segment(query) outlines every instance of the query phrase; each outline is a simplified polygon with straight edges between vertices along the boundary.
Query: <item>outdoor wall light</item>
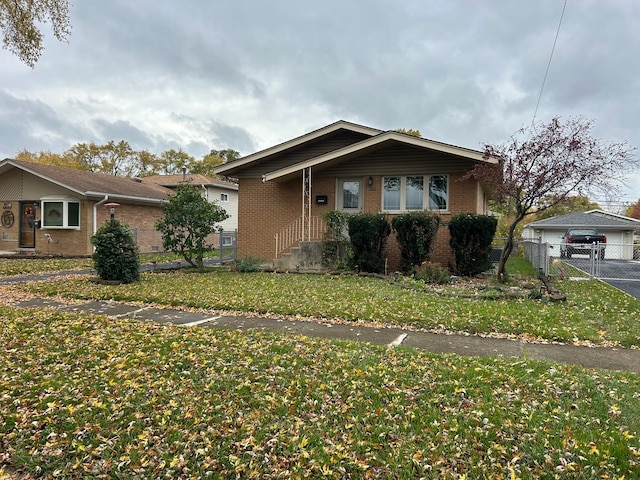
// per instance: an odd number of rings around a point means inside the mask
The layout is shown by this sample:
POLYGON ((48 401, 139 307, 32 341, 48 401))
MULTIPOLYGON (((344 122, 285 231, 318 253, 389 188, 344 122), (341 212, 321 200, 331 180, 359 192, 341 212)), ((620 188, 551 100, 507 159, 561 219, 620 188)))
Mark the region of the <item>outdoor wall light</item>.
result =
POLYGON ((373 186, 373 180, 372 176, 369 176, 368 181, 368 185, 369 187, 373 186))
POLYGON ((110 209, 110 216, 111 220, 114 220, 115 218, 115 208, 119 206, 120 206, 120 204, 113 202, 109 202, 111 203, 106 203, 105 206, 106 207, 110 209))

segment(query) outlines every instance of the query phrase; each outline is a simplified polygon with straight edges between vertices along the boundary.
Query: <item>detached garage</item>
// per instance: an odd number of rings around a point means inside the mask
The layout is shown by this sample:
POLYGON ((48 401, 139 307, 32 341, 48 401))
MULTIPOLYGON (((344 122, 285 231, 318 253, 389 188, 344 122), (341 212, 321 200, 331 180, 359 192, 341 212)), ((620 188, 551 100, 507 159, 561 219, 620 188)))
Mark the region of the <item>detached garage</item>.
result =
POLYGON ((560 246, 562 238, 566 231, 571 228, 594 228, 607 237, 606 258, 613 259, 624 259, 631 260, 634 256, 634 232, 640 232, 640 220, 620 215, 613 214, 599 210, 592 210, 585 212, 574 212, 566 215, 553 217, 535 222, 526 225, 523 232, 523 240, 537 240, 541 238, 543 243, 550 243, 552 256, 560 256, 560 246))

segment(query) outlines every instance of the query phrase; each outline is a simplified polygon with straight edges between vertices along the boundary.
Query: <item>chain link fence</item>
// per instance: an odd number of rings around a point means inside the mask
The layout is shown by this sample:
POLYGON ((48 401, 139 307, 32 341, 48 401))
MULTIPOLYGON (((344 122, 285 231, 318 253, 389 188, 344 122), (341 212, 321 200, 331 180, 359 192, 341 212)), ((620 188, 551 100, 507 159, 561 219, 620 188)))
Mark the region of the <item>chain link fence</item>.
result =
MULTIPOLYGON (((237 257, 237 230, 224 230, 212 234, 206 237, 206 244, 218 252, 219 252, 218 258, 221 263, 235 261, 237 257)), ((132 232, 140 253, 164 253, 161 234, 158 230, 152 229, 132 228, 132 232)))
POLYGON ((540 241, 525 240, 520 242, 523 248, 525 258, 536 268, 541 275, 561 278, 580 277, 598 278, 605 280, 635 280, 640 281, 640 244, 617 244, 613 243, 589 245, 580 250, 581 254, 561 252, 559 244, 552 244, 540 241))

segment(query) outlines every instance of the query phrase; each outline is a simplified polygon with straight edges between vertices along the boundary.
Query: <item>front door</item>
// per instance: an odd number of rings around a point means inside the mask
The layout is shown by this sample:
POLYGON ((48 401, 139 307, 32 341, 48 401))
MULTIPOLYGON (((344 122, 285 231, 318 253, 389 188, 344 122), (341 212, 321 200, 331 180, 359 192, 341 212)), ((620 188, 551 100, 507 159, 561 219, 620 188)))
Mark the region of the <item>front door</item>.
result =
POLYGON ((362 180, 357 178, 346 178, 338 180, 338 193, 337 197, 338 203, 338 209, 346 212, 355 213, 359 213, 362 209, 363 199, 362 180))
POLYGON ((35 248, 35 222, 36 220, 34 202, 20 202, 20 216, 19 235, 20 239, 19 246, 21 248, 35 248))

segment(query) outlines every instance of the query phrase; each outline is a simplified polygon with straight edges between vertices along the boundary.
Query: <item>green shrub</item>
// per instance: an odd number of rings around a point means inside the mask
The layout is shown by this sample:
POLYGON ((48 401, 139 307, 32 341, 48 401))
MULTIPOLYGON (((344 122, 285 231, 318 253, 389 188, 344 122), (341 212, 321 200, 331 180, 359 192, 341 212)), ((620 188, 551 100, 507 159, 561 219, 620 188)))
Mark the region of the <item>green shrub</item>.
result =
POLYGON ((260 258, 249 256, 242 259, 236 259, 235 264, 236 270, 240 272, 246 273, 260 271, 264 262, 260 258))
POLYGON ((120 281, 124 283, 131 283, 139 279, 139 252, 130 228, 117 220, 112 219, 99 228, 90 240, 96 249, 92 257, 96 272, 101 279, 111 281, 120 281))
POLYGON ((341 269, 347 267, 350 250, 349 238, 347 234, 349 213, 337 211, 324 212, 322 216, 327 228, 323 238, 323 244, 322 259, 324 264, 335 269, 341 269))
POLYGON ((416 268, 414 275, 414 279, 424 281, 425 283, 438 284, 445 284, 449 282, 451 277, 449 271, 436 264, 428 262, 424 262, 416 268))
POLYGON ((462 214, 454 217, 449 221, 450 245, 453 251, 455 262, 455 271, 459 274, 465 276, 473 276, 488 270, 491 266, 490 258, 491 246, 497 225, 497 219, 486 215, 462 214))
POLYGON ((348 221, 348 229, 352 251, 352 260, 353 264, 358 266, 360 270, 366 272, 381 273, 384 271, 385 261, 384 256, 386 243, 387 239, 391 232, 391 227, 383 214, 368 214, 362 213, 349 216, 348 221))
POLYGON ((405 273, 413 271, 414 267, 421 264, 429 258, 433 243, 441 222, 441 217, 422 211, 399 215, 393 218, 391 223, 393 228, 396 232, 397 240, 401 247, 401 261, 400 268, 405 273))

